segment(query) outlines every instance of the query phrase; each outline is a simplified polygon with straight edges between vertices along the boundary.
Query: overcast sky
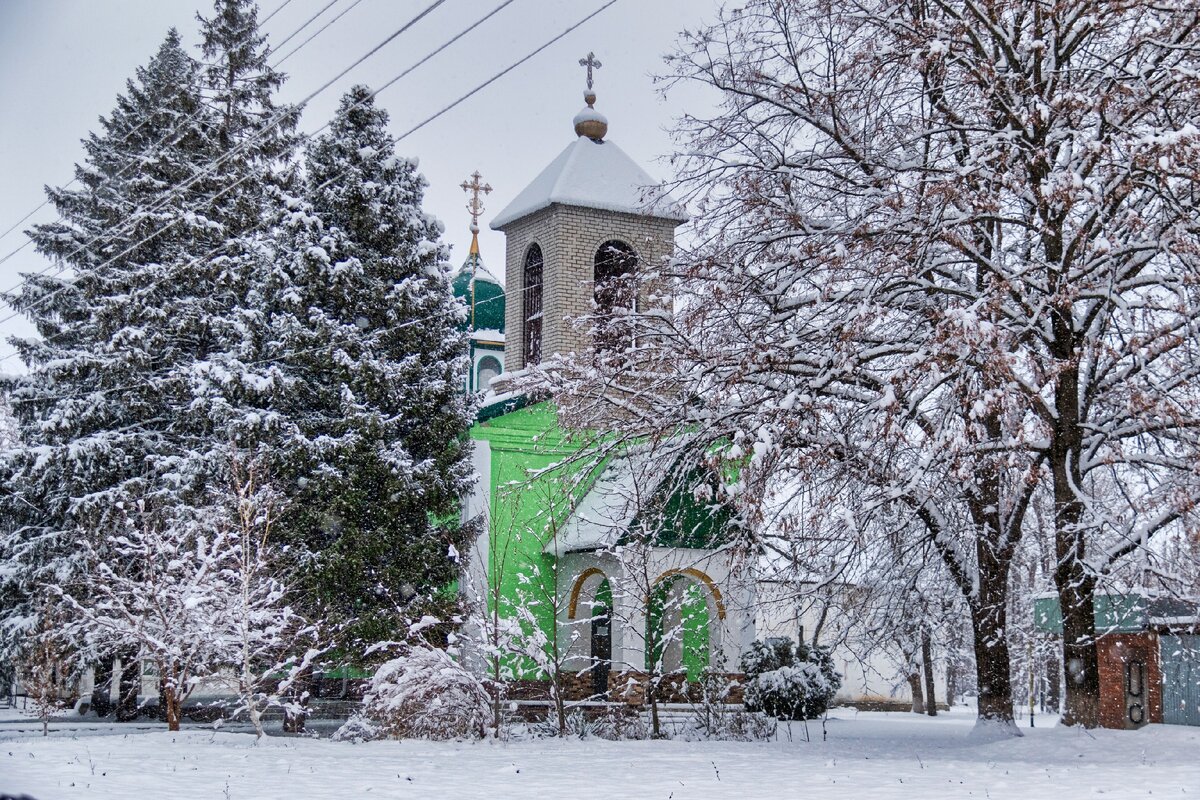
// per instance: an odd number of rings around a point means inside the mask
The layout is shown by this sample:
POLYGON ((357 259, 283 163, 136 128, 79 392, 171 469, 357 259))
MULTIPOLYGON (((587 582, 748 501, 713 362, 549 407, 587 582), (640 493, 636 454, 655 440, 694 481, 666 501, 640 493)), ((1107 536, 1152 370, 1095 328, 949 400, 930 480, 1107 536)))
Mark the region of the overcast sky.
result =
MULTIPOLYGON (((597 108, 609 118, 609 136, 656 178, 669 178, 670 127, 675 117, 712 101, 697 88, 675 88, 664 98, 651 77, 664 71, 662 56, 672 48, 679 30, 696 27, 714 16, 720 0, 620 0, 599 16, 397 146, 400 154, 417 157, 430 184, 425 207, 444 221, 455 264, 464 258, 470 237, 462 181, 476 168, 495 189, 487 199, 480 244, 486 264, 502 276, 503 237, 487 229, 487 220, 502 209, 574 136, 571 119, 583 105, 584 74, 576 62, 591 50, 604 65, 596 74, 597 108)), ((0 232, 6 229, 45 199, 41 186, 66 184, 83 152, 79 142, 111 108, 134 69, 148 61, 171 26, 177 27, 188 44, 197 44, 196 9, 208 14, 212 6, 200 0, 0 0, 0 183, 0 232)), ((390 112, 392 133, 399 135, 602 5, 605 0, 515 0, 492 19, 380 95, 377 102, 390 112)), ((425 8, 431 0, 340 0, 278 52, 282 56, 343 10, 347 13, 281 65, 290 77, 281 99, 295 102, 312 92, 425 8)), ((343 92, 356 82, 378 87, 499 4, 500 0, 447 0, 442 6, 309 103, 300 127, 311 132, 328 120, 343 92)), ((272 45, 280 42, 326 5, 330 0, 291 0, 264 26, 272 45)), ((43 269, 47 265, 29 246, 0 267, 0 288, 7 289, 19 281, 18 273, 43 269)), ((31 327, 21 319, 0 323, 0 336, 29 333, 31 327)), ((0 257, 26 241, 15 231, 0 240, 0 257)), ((275 10, 283 0, 262 0, 260 19, 275 10)), ((56 218, 49 205, 25 224, 56 218)), ((0 360, 0 373, 20 369, 17 359, 0 360)), ((12 350, 0 344, 0 357, 12 350)))

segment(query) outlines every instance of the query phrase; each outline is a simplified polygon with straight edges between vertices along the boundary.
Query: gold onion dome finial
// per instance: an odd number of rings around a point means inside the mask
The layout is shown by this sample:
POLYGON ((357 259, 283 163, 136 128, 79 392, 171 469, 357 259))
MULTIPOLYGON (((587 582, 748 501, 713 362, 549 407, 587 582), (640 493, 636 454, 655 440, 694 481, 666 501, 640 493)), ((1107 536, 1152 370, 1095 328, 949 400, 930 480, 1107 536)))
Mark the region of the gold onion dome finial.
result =
POLYGON ((580 111, 574 118, 574 130, 578 136, 589 138, 597 142, 602 142, 607 133, 608 125, 606 118, 594 109, 596 95, 593 89, 593 70, 602 67, 601 62, 595 58, 594 53, 589 52, 587 57, 579 60, 579 65, 587 68, 587 87, 584 93, 584 97, 587 107, 580 111))

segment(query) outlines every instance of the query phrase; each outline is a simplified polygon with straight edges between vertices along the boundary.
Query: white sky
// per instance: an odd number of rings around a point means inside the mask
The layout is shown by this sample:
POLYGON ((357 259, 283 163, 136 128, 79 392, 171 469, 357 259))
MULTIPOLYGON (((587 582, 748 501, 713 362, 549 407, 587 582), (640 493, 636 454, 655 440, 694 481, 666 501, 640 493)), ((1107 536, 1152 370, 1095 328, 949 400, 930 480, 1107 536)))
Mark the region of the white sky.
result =
MULTIPOLYGON (((397 145, 401 155, 416 156, 430 184, 425 207, 445 222, 455 264, 464 259, 470 238, 465 196, 459 185, 476 168, 493 187, 481 225, 481 253, 493 272, 503 275, 503 237, 486 225, 574 136, 571 119, 583 105, 584 74, 576 62, 591 50, 604 65, 596 74, 597 108, 610 119, 609 137, 656 178, 667 178, 670 166, 660 159, 672 152, 668 129, 675 117, 712 101, 696 87, 676 87, 663 97, 651 76, 664 70, 662 56, 672 49, 679 29, 696 27, 714 16, 720 0, 622 0, 512 73, 397 145)), ((62 185, 73 177, 73 164, 83 157, 80 140, 108 113, 136 67, 149 61, 171 25, 177 27, 188 44, 197 44, 196 10, 211 11, 207 0, 0 0, 0 183, 0 232, 6 229, 44 200, 43 184, 62 185)), ((603 4, 603 0, 516 0, 495 17, 379 96, 377 102, 391 113, 391 129, 397 136, 603 4)), ((290 77, 282 93, 283 101, 298 101, 384 39, 430 2, 426 0, 362 0, 281 67, 290 77)), ((311 132, 328 120, 343 92, 354 83, 380 86, 497 5, 500 0, 447 0, 441 7, 309 103, 300 128, 311 132)), ((330 0, 293 0, 264 26, 271 42, 280 42, 330 0)), ((19 282, 19 273, 40 270, 48 264, 28 247, 0 267, 0 288, 7 289, 19 282)), ((279 51, 284 54, 355 0, 338 0, 325 14, 279 51)), ((0 322, 0 337, 29 334, 31 327, 21 318, 0 322)), ((26 241, 18 230, 0 239, 0 258, 26 241)), ((49 205, 21 226, 56 218, 49 205)), ((0 359, 0 373, 21 370, 19 359, 0 359)), ((276 9, 282 0, 261 0, 260 19, 276 9)), ((0 320, 12 312, 0 305, 0 320)), ((12 351, 0 343, 0 358, 12 351)))

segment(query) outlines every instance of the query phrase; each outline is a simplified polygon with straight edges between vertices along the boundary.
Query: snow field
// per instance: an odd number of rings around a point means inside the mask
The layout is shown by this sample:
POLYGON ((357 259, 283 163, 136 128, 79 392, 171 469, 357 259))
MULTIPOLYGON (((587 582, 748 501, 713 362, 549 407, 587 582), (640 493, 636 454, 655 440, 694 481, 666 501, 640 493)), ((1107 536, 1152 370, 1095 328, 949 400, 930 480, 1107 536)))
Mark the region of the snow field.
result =
POLYGON ((1085 731, 1046 727, 1028 730, 1023 738, 981 742, 970 736, 974 717, 966 710, 936 718, 839 710, 828 722, 828 740, 821 741, 821 724, 808 724, 813 741, 804 741, 803 725, 792 724, 792 741, 749 743, 661 741, 545 740, 514 742, 457 742, 387 741, 353 745, 316 739, 267 737, 256 744, 253 735, 191 729, 173 734, 163 731, 125 735, 119 726, 106 726, 92 734, 63 732, 46 737, 0 725, 0 793, 27 794, 39 800, 75 798, 118 800, 229 798, 233 800, 349 800, 353 798, 562 798, 570 800, 752 798, 841 798, 941 800, 959 798, 1075 800, 1079 798, 1193 797, 1200 794, 1200 729, 1154 725, 1137 732, 1085 731))

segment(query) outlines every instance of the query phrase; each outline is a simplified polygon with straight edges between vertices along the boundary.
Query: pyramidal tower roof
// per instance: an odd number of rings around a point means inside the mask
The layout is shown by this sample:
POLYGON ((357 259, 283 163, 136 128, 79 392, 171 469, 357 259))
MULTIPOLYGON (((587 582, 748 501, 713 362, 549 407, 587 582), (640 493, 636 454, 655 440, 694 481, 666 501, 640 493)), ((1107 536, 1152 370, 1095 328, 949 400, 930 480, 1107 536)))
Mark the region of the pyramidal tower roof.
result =
POLYGON ((593 89, 592 69, 601 65, 590 52, 579 64, 588 68, 587 88, 583 95, 587 106, 574 117, 573 124, 578 138, 570 144, 490 222, 490 227, 498 231, 515 221, 555 204, 561 204, 683 221, 686 217, 681 208, 670 198, 665 189, 613 142, 606 140, 608 125, 606 118, 595 109, 596 94, 593 89))
POLYGON ((686 216, 658 183, 613 142, 581 136, 570 144, 521 192, 489 223, 492 229, 498 230, 515 221, 555 204, 570 205, 685 221, 686 216))

